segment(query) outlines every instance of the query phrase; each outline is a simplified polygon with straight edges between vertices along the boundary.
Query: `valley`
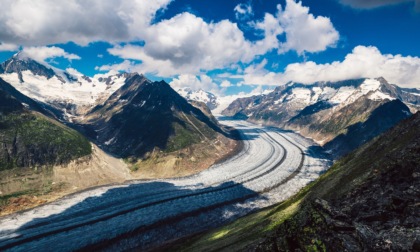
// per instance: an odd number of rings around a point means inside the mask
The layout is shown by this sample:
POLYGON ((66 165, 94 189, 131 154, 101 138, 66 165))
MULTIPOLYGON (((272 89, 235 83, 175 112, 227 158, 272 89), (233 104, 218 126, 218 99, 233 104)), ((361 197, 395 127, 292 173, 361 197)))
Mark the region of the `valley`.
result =
POLYGON ((46 248, 67 251, 78 249, 123 248, 149 249, 177 239, 183 238, 233 220, 241 216, 284 200, 296 193, 301 188, 318 177, 331 164, 328 156, 318 151, 314 143, 292 132, 262 127, 243 121, 222 120, 224 124, 235 127, 240 131, 244 140, 243 150, 238 154, 197 174, 182 178, 131 182, 119 185, 101 187, 70 195, 50 204, 1 218, 0 222, 3 228, 0 234, 0 250, 11 249, 15 251, 26 251, 32 248, 46 248))
POLYGON ((420 0, 304 0, 244 1, 119 0, 103 1, 0 0, 0 251, 116 251, 170 251, 217 252, 420 251, 420 32, 420 0))

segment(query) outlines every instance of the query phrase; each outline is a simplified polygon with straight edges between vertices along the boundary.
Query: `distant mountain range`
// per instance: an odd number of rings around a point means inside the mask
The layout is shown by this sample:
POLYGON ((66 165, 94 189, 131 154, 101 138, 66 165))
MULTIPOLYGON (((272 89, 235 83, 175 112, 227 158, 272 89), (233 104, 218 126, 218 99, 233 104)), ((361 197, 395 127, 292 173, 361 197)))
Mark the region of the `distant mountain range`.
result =
POLYGON ((225 115, 246 119, 253 122, 277 126, 298 131, 303 135, 311 138, 330 149, 333 154, 337 156, 343 155, 371 139, 382 132, 388 129, 420 108, 420 89, 406 89, 390 84, 383 78, 376 79, 361 79, 336 82, 320 82, 309 85, 293 83, 278 87, 270 94, 237 99, 222 112, 225 115))

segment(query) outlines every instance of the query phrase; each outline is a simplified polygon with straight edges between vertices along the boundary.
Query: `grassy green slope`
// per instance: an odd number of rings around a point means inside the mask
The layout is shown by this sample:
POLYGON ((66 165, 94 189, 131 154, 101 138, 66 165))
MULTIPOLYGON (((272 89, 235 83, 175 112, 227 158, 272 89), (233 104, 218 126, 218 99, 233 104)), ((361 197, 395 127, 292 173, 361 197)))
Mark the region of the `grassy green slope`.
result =
POLYGON ((25 108, 22 103, 5 91, 0 88, 0 171, 5 170, 22 167, 36 167, 48 165, 53 165, 66 163, 74 159, 91 154, 91 145, 82 135, 56 121, 45 116, 40 113, 31 111, 25 108))
POLYGON ((2 145, 0 148, 0 170, 10 169, 18 167, 33 167, 47 165, 63 164, 80 157, 91 154, 91 145, 84 137, 75 131, 55 121, 35 112, 22 111, 13 113, 0 115, 0 138, 2 145))

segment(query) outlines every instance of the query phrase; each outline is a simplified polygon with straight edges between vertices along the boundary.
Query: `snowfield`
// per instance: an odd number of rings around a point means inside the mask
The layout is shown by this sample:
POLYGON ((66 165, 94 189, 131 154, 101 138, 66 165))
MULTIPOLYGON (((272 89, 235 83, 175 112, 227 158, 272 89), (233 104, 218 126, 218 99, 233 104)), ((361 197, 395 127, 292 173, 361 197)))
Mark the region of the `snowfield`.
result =
POLYGON ((83 248, 88 250, 105 249, 115 251, 135 248, 140 250, 153 248, 166 242, 185 237, 223 224, 249 213, 282 201, 293 195, 301 188, 318 177, 331 163, 327 156, 319 152, 314 143, 293 132, 259 126, 243 121, 222 120, 222 123, 235 127, 241 131, 244 139, 244 148, 239 154, 198 174, 183 178, 147 181, 134 181, 121 185, 107 186, 89 190, 68 196, 58 201, 23 212, 10 215, 0 219, 0 250, 27 251, 50 250, 70 251, 83 248))
MULTIPOLYGON (((83 79, 82 75, 76 76, 79 80, 72 82, 68 81, 64 83, 55 76, 49 79, 44 76, 40 76, 32 73, 30 70, 22 71, 23 83, 20 82, 17 73, 1 74, 0 77, 17 89, 20 92, 34 99, 47 103, 56 101, 65 102, 63 101, 81 105, 94 105, 97 100, 102 97, 108 97, 117 90, 124 85, 126 78, 122 76, 111 76, 111 80, 109 84, 104 81, 100 81, 95 78, 83 79)), ((63 79, 66 77, 60 75, 63 79)))

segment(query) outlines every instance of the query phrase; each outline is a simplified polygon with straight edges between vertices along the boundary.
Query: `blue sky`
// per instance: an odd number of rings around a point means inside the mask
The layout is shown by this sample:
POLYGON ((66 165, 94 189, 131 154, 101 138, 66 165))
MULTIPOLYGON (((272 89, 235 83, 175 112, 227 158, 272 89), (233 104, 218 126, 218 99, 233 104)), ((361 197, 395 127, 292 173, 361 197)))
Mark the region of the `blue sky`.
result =
POLYGON ((201 1, 174 0, 138 1, 119 0, 107 1, 94 0, 83 3, 73 0, 59 2, 50 0, 29 1, 23 0, 2 0, 0 23, 0 61, 4 61, 20 50, 30 57, 62 69, 72 68, 86 75, 105 74, 109 71, 135 71, 143 73, 153 80, 164 79, 175 87, 201 88, 222 95, 256 91, 293 81, 307 83, 318 81, 332 81, 351 78, 384 76, 388 81, 406 87, 420 87, 420 0, 309 0, 295 1, 291 0, 201 1))

